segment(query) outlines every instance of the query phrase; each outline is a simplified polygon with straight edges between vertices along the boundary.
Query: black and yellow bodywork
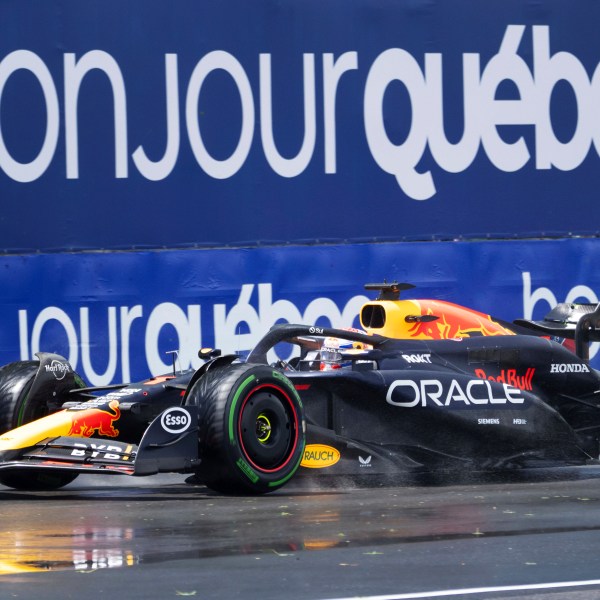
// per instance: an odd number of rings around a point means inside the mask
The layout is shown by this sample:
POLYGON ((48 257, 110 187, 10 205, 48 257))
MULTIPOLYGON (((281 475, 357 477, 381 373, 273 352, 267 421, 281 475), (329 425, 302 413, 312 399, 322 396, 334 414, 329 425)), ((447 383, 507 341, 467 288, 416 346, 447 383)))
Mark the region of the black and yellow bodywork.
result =
POLYGON ((194 480, 222 492, 266 493, 278 489, 293 478, 338 475, 366 478, 371 475, 446 470, 508 469, 540 465, 588 464, 600 455, 600 377, 581 348, 600 337, 600 311, 590 306, 565 307, 543 322, 519 321, 511 325, 474 310, 437 300, 400 300, 399 293, 408 286, 394 283, 367 286, 379 290, 379 298, 364 305, 359 315, 364 331, 289 324, 273 327, 244 360, 205 349, 199 353, 205 361, 200 369, 101 388, 88 388, 63 357, 40 352, 36 361, 17 362, 0 369, 0 484, 19 489, 53 489, 69 483, 81 472, 143 476, 161 472, 194 473, 194 480), (290 347, 286 358, 269 365, 270 350, 290 347), (576 339, 577 354, 550 338, 555 336, 576 339), (325 344, 329 355, 333 339, 338 363, 325 362, 325 344))

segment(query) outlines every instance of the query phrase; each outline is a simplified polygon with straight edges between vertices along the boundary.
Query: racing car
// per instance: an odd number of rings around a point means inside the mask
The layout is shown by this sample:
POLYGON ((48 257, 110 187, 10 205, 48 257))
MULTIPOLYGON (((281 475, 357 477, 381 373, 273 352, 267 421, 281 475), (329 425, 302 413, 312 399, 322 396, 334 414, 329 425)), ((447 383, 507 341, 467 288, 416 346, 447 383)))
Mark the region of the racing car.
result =
POLYGON ((600 374, 589 365, 588 343, 600 340, 600 305, 560 304, 542 321, 519 320, 509 324, 473 310, 437 300, 402 300, 399 293, 413 286, 395 283, 367 284, 380 295, 361 308, 359 329, 340 329, 301 324, 274 325, 244 359, 211 349, 201 349, 202 366, 197 370, 170 373, 134 383, 89 388, 62 356, 39 352, 36 360, 14 362, 0 369, 0 484, 17 489, 52 490, 67 485, 81 473, 145 476, 163 472, 190 473, 191 479, 219 492, 260 494, 276 490, 295 477, 383 475, 481 470, 499 470, 552 465, 584 465, 597 460, 600 452, 600 374), (560 342, 572 339, 575 353, 560 342))

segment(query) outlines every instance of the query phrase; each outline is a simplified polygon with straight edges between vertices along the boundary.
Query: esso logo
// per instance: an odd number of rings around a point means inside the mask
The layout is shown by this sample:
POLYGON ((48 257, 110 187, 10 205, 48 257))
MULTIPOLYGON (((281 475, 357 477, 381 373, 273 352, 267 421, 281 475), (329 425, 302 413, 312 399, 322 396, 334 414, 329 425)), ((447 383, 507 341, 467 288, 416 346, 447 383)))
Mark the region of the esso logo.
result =
POLYGON ((191 421, 191 414, 186 410, 179 407, 173 407, 164 412, 161 417, 161 424, 163 429, 168 432, 174 434, 182 433, 190 427, 191 421))

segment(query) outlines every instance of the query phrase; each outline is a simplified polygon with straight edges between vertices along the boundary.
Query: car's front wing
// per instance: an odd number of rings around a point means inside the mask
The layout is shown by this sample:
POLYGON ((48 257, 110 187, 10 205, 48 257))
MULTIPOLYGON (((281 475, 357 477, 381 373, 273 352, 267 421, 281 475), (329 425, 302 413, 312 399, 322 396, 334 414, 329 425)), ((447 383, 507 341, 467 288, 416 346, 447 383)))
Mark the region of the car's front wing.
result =
POLYGON ((63 436, 46 438, 29 448, 7 449, 0 452, 0 470, 53 469, 87 472, 118 473, 138 476, 154 474, 160 472, 192 472, 199 466, 198 451, 197 407, 171 407, 159 415, 149 426, 138 444, 134 444, 101 438, 87 437, 63 436))

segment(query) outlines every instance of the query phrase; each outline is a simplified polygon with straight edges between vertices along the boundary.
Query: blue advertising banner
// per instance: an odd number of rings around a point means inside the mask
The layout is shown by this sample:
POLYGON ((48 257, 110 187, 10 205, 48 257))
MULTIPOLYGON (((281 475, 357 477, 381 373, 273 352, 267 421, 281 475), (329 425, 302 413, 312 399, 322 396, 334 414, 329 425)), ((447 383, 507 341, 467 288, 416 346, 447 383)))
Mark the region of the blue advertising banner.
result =
POLYGON ((177 0, 4 0, 0 4, 0 252, 211 247, 298 243, 590 235, 599 234, 600 140, 600 47, 597 42, 600 5, 596 0, 487 0, 484 7, 475 0, 257 0, 177 0))
POLYGON ((172 370, 169 351, 179 350, 179 368, 198 367, 197 351, 202 347, 219 347, 226 353, 246 353, 275 322, 295 322, 343 327, 358 325, 357 316, 363 302, 375 296, 364 291, 364 283, 391 281, 409 282, 418 286, 405 297, 441 299, 465 305, 509 321, 521 317, 541 319, 559 301, 597 302, 600 289, 600 241, 571 239, 551 241, 426 242, 420 243, 358 244, 242 249, 15 255, 0 256, 0 324, 0 364, 33 357, 37 351, 55 352, 68 358, 83 378, 93 386, 140 379, 172 370))

